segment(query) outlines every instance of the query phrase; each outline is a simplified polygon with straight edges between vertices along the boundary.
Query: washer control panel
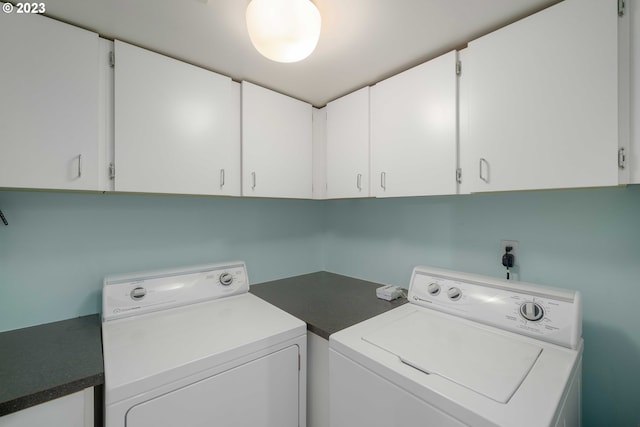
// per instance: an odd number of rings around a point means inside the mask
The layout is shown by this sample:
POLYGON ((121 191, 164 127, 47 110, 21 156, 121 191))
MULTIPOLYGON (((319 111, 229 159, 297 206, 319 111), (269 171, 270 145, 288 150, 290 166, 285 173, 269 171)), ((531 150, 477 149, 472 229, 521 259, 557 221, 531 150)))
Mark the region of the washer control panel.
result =
POLYGON ((547 287, 428 267, 416 267, 412 275, 408 296, 409 302, 415 304, 507 330, 530 336, 567 347, 574 348, 578 345, 581 335, 582 308, 580 294, 575 291, 547 287))
POLYGON ((105 277, 103 285, 103 321, 132 316, 194 303, 221 298, 248 292, 249 284, 246 269, 244 262, 239 261, 230 263, 202 265, 184 268, 109 276, 105 277))

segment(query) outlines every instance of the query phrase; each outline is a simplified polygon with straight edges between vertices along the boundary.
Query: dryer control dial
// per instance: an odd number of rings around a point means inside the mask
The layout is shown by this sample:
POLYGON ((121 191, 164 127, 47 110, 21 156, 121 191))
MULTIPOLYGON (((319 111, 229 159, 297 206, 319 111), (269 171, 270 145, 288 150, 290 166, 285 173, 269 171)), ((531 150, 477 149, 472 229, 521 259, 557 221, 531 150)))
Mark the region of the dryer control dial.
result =
POLYGON ((223 272, 219 277, 219 281, 221 285, 227 286, 231 285, 233 282, 233 278, 232 274, 228 272, 223 272))
POLYGON ((429 294, 433 296, 437 296, 440 292, 441 288, 439 284, 437 283, 430 283, 427 288, 429 294))
POLYGON ((459 288, 455 287, 450 287, 447 292, 447 296, 453 301, 455 301, 459 300, 462 296, 462 292, 459 288))
POLYGON ((534 302, 524 302, 520 307, 520 313, 522 317, 529 321, 537 321, 541 320, 544 315, 544 311, 543 307, 539 304, 534 302))
POLYGON ((138 286, 131 290, 130 295, 131 299, 135 300, 133 301, 138 301, 142 299, 146 296, 147 292, 147 291, 144 287, 138 286))

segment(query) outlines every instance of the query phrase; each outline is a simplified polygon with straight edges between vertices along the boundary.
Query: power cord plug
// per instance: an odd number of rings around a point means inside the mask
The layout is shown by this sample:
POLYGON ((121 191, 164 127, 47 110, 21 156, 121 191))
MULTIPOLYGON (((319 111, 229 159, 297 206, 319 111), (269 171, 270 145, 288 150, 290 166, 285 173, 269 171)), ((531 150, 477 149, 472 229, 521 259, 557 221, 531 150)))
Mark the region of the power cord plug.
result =
POLYGON ((511 246, 506 246, 505 248, 505 252, 502 257, 502 264, 506 269, 507 276, 506 274, 507 281, 508 280, 510 280, 510 270, 514 265, 515 261, 515 257, 514 256, 511 252, 514 248, 511 246))

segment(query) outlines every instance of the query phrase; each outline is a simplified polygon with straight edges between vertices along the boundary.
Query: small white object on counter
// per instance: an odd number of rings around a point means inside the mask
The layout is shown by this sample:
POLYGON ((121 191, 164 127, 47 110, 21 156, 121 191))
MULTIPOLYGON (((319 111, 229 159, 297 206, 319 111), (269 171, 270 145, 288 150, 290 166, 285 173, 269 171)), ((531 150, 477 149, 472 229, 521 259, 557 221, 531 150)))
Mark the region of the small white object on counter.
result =
POLYGON ((388 285, 376 289, 376 296, 381 299, 388 300, 386 301, 391 301, 398 298, 402 296, 402 290, 399 286, 388 285))

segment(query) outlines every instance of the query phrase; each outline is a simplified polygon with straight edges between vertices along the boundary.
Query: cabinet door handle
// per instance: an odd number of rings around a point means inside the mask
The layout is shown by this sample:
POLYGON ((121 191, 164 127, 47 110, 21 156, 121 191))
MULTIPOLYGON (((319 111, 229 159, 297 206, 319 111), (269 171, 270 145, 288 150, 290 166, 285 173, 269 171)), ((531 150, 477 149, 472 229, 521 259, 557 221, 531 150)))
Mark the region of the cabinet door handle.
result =
POLYGON ((225 184, 225 171, 224 169, 220 169, 220 188, 223 188, 225 184))
POLYGON ((256 186, 256 173, 254 172, 251 173, 252 177, 252 184, 251 189, 254 190, 256 186))
POLYGON ((382 189, 386 191, 386 172, 381 172, 381 180, 380 185, 382 189))
POLYGON ((489 165, 488 161, 484 158, 480 158, 479 163, 479 178, 486 183, 489 183, 489 165), (485 168, 483 168, 483 164, 487 165, 486 166, 486 174, 484 173, 483 172, 485 168))
POLYGON ((625 148, 623 147, 618 149, 618 165, 619 169, 625 169, 625 163, 626 161, 625 148))
POLYGON ((82 154, 80 154, 76 157, 78 157, 78 163, 77 174, 77 178, 81 178, 82 174, 82 154))
POLYGON ((362 189, 362 174, 357 174, 357 187, 358 191, 361 191, 362 189))

